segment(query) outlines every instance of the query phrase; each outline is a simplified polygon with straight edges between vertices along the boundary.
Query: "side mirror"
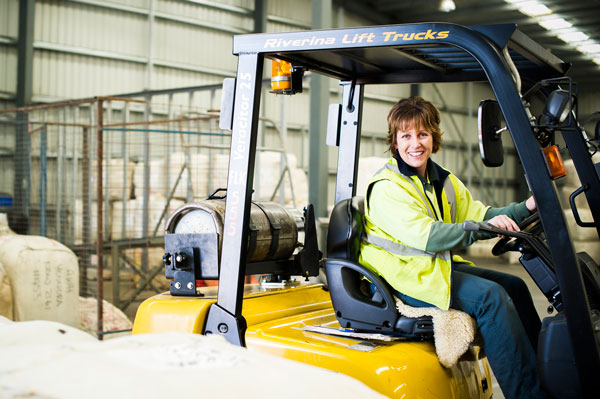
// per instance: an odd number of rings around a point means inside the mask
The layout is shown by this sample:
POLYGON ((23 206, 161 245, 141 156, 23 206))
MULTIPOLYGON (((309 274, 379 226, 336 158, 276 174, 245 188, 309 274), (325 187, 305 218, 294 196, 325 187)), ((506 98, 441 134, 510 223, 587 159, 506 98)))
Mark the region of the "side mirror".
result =
POLYGON ((504 160, 502 141, 500 134, 504 129, 502 129, 502 118, 500 109, 496 100, 484 100, 480 102, 478 110, 478 133, 480 153, 484 165, 491 167, 498 167, 502 165, 504 160))
POLYGON ((546 121, 551 125, 558 125, 564 123, 571 111, 572 104, 570 92, 562 89, 558 89, 553 91, 547 99, 543 113, 546 121))

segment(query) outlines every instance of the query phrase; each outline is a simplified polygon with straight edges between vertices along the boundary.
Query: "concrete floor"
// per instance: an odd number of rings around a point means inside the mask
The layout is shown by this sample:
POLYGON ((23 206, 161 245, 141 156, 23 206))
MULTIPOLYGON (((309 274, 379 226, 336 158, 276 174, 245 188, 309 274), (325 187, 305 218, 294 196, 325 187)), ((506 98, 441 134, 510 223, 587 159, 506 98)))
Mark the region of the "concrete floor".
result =
MULTIPOLYGON (((520 264, 513 264, 505 263, 505 261, 497 258, 479 258, 467 257, 478 266, 511 274, 521 277, 526 282, 531 293, 537 311, 541 319, 549 315, 547 311, 549 303, 527 272, 520 264)), ((494 376, 493 378, 492 384, 493 390, 493 399, 504 399, 504 396, 494 376)))

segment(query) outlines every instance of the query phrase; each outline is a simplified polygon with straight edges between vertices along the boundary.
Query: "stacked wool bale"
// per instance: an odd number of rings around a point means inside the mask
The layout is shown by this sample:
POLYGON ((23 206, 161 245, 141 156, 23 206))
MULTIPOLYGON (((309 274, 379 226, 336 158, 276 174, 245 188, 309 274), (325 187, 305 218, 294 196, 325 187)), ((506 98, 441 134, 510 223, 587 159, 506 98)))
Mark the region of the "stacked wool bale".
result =
MULTIPOLYGON (((21 235, 15 234, 8 226, 6 215, 0 213, 0 315, 14 321, 49 320, 66 324, 83 330, 96 336, 96 298, 83 298, 79 296, 79 274, 77 257, 71 250, 59 243, 46 237, 21 235)), ((118 308, 104 300, 104 331, 130 329, 133 324, 118 308)))
MULTIPOLYGON (((151 160, 150 165, 149 193, 153 194, 166 196, 172 193, 173 198, 185 200, 188 196, 188 186, 190 186, 192 192, 195 197, 205 196, 208 192, 209 174, 209 157, 205 154, 189 154, 187 164, 186 163, 186 154, 182 152, 171 153, 168 160, 164 157, 151 160), (181 172, 181 177, 177 180, 181 172)), ((136 164, 134 174, 134 192, 135 198, 142 198, 144 193, 144 173, 145 165, 142 161, 136 164)))
POLYGON ((20 235, 14 233, 9 229, 4 215, 0 220, 0 274, 0 307, 3 316, 16 321, 33 320, 41 319, 57 321, 75 327, 79 327, 80 321, 78 301, 79 293, 79 275, 77 258, 71 250, 58 242, 45 237, 20 235))
POLYGON ((356 195, 359 196, 365 196, 368 183, 375 174, 378 171, 389 161, 389 157, 365 157, 359 159, 359 167, 357 180, 356 195))
POLYGON ((295 207, 301 210, 308 204, 308 182, 306 174, 303 169, 297 167, 297 158, 292 154, 284 154, 277 152, 259 152, 255 172, 255 183, 258 179, 258 186, 255 194, 254 199, 258 201, 269 201, 273 195, 273 201, 278 202, 280 198, 280 191, 275 192, 277 188, 277 183, 281 180, 279 189, 283 188, 283 204, 288 207, 295 207), (289 174, 282 169, 287 164, 289 170, 289 174))
POLYGON ((144 209, 143 198, 132 199, 125 202, 121 201, 116 201, 112 203, 111 239, 115 240, 147 237, 153 235, 155 228, 157 237, 164 235, 164 225, 170 214, 175 210, 184 204, 183 200, 171 199, 166 210, 167 200, 163 195, 152 193, 148 200, 148 228, 146 232, 143 231, 143 214, 144 209))
MULTIPOLYGON (((125 161, 120 158, 112 158, 109 162, 103 172, 104 194, 109 201, 122 200, 124 195, 127 199, 131 196, 133 184, 133 175, 135 163, 129 162, 125 166, 125 161), (125 174, 125 181, 123 178, 125 174)), ((71 222, 74 227, 74 244, 79 245, 83 244, 84 218, 84 207, 89 205, 86 205, 81 198, 76 198, 71 218, 71 222)), ((90 201, 89 218, 90 239, 94 242, 97 232, 97 201, 90 201)), ((93 168, 90 183, 90 195, 95 196, 96 172, 93 168)), ((112 206, 107 209, 103 209, 103 212, 108 213, 108 220, 112 220, 111 214, 112 206)))
MULTIPOLYGON (((565 218, 576 252, 587 252, 596 263, 600 264, 600 243, 596 229, 577 225, 569 202, 569 196, 576 190, 582 186, 572 160, 566 160, 564 162, 567 173, 565 177, 561 179, 559 189, 559 197, 565 218)), ((584 222, 589 221, 593 221, 592 215, 584 193, 576 197, 575 202, 580 219, 584 222)), ((591 158, 594 163, 600 163, 600 153, 591 158)))

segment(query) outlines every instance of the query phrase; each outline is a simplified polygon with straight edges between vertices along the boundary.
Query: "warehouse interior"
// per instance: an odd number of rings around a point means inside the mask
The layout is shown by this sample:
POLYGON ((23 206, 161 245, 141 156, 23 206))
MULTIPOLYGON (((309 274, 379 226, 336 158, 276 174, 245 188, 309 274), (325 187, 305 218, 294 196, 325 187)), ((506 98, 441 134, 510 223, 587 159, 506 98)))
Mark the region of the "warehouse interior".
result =
MULTIPOLYGON (((584 132, 600 139, 597 122, 600 118, 600 2, 596 0, 489 0, 127 0, 1 0, 0 5, 0 267, 0 315, 15 322, 41 320, 63 323, 100 341, 129 339, 139 306, 145 300, 171 290, 174 283, 165 277, 165 233, 172 214, 187 204, 196 203, 227 188, 232 132, 219 123, 226 104, 223 81, 237 76, 238 56, 233 53, 233 38, 239 35, 438 22, 468 26, 510 24, 570 66, 566 74, 575 84, 577 117, 584 132)), ((314 207, 318 246, 325 256, 330 215, 335 204, 339 148, 326 145, 329 104, 342 103, 344 86, 337 80, 308 70, 301 80, 301 91, 292 96, 272 94, 271 61, 266 59, 262 79, 252 201, 274 201, 294 214, 302 214, 309 203, 314 207)), ((367 85, 364 90, 356 194, 364 196, 369 179, 389 159, 387 114, 398 99, 418 95, 432 102, 442 112, 443 150, 431 158, 461 179, 477 200, 496 208, 531 196, 518 152, 509 135, 503 135, 504 165, 500 169, 483 166, 478 139, 478 106, 482 100, 496 98, 488 81, 447 82, 367 85)), ((287 380, 279 374, 286 367, 315 382, 332 376, 259 357, 241 359, 216 342, 214 351, 238 366, 241 384, 253 385, 265 363, 280 380, 269 393, 251 390, 250 396, 269 397, 284 394, 287 380)), ((496 239, 476 243, 462 252, 480 265, 513 273, 525 279, 542 318, 549 304, 519 262, 519 252, 491 255, 496 239)), ((554 183, 565 215, 572 217, 568 197, 581 186, 565 143, 559 136, 557 140, 568 174, 554 183)), ((568 226, 575 250, 587 252, 594 262, 600 265, 600 243, 595 231, 572 223, 568 226)), ((310 384, 291 396, 334 393, 334 388, 347 384, 348 397, 369 397, 375 393, 364 389, 342 373, 326 390, 310 384)), ((78 391, 43 391, 42 385, 28 387, 43 397, 76 397, 78 391)), ((0 378, 0 388, 18 398, 25 386, 0 378)), ((583 196, 575 200, 583 220, 595 220, 583 196)), ((212 347, 194 337, 184 342, 187 347, 212 347)), ((200 286, 215 290, 219 280, 197 280, 200 286)), ((244 277, 247 285, 265 278, 258 274, 244 277)), ((504 397, 494 379, 494 398, 504 397)), ((234 392, 216 386, 205 392, 234 392)), ((39 325, 39 334, 51 332, 49 326, 39 325)), ((133 397, 124 390, 114 397, 133 397)), ((193 377, 193 370, 186 369, 183 375, 193 377)), ((116 369, 106 378, 116 378, 116 369)), ((6 348, 9 337, 0 341, 6 348)))

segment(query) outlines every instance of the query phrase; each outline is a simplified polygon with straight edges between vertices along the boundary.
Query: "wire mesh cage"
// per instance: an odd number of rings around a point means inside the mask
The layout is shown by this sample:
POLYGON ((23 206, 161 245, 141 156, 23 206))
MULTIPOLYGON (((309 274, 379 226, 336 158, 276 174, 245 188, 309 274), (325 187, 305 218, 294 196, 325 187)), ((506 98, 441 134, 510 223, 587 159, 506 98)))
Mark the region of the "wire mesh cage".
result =
MULTIPOLYGON (((0 133, 8 150, 0 160, 4 177, 0 185, 0 213, 6 213, 10 227, 18 234, 47 237, 68 247, 77 256, 79 295, 105 299, 132 317, 140 301, 153 294, 168 290, 169 284, 163 273, 164 224, 171 213, 183 204, 203 199, 217 189, 227 187, 230 133, 218 128, 218 111, 212 111, 216 87, 140 96, 104 97, 0 111, 0 133)), ((255 200, 277 200, 290 206, 302 208, 307 202, 306 173, 296 165, 295 156, 286 153, 284 140, 280 140, 279 145, 271 148, 260 147, 255 177, 255 200)), ((277 137, 277 125, 264 119, 265 128, 277 137)), ((99 317, 98 328, 100 337, 105 330, 99 317)), ((103 311, 99 300, 98 314, 103 311)))

